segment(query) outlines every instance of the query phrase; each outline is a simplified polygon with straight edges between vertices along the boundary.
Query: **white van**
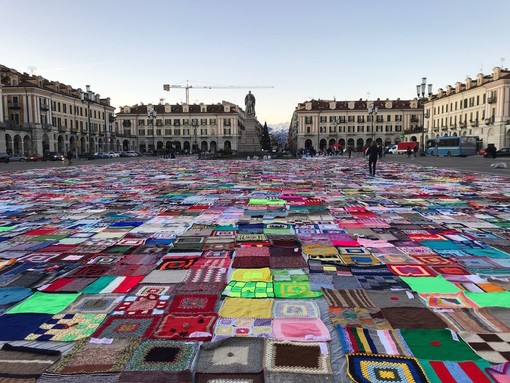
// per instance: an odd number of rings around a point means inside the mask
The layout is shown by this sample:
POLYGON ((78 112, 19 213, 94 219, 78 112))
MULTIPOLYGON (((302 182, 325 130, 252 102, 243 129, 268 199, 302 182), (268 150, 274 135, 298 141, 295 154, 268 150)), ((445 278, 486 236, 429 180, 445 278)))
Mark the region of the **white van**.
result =
POLYGON ((391 154, 397 154, 398 152, 398 145, 394 145, 388 149, 388 153, 391 154))

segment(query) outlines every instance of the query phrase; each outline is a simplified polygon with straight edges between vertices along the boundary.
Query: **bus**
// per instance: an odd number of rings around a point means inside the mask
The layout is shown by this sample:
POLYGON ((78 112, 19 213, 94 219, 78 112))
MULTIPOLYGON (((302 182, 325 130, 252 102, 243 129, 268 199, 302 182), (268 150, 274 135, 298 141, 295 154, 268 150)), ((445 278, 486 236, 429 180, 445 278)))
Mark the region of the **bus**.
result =
POLYGON ((455 156, 464 157, 478 154, 477 153, 477 145, 478 137, 474 136, 445 136, 441 137, 437 137, 434 141, 435 141, 433 146, 430 139, 427 142, 426 154, 434 156, 455 156))

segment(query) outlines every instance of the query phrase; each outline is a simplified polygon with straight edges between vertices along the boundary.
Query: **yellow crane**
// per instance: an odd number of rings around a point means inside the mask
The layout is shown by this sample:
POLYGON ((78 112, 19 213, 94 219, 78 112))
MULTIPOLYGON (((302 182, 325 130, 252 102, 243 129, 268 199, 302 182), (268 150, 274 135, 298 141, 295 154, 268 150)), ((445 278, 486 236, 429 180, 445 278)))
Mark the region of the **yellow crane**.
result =
POLYGON ((247 89, 264 88, 268 89, 270 88, 274 88, 274 86, 245 86, 223 85, 207 85, 201 86, 195 85, 190 85, 188 81, 186 81, 186 85, 182 85, 164 84, 162 89, 169 92, 172 88, 177 89, 185 89, 186 93, 186 104, 190 105, 189 104, 189 89, 193 88, 196 89, 247 89))

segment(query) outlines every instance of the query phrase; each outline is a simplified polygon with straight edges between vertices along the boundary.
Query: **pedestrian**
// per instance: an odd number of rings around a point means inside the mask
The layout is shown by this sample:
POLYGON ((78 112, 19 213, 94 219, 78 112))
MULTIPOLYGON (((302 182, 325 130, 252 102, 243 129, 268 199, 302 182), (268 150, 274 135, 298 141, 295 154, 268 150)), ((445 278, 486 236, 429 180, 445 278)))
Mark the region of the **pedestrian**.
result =
POLYGON ((348 157, 351 158, 352 152, 352 146, 348 146, 347 150, 348 152, 348 157))
POLYGON ((415 145, 413 149, 413 154, 415 159, 417 157, 418 149, 418 145, 415 145))
POLYGON ((68 165, 72 165, 72 160, 74 155, 72 150, 69 150, 67 153, 66 157, 68 161, 68 165))
POLYGON ((366 154, 368 157, 368 163, 370 176, 375 176, 376 170, 376 165, 378 157, 379 152, 378 147, 376 142, 374 141, 370 147, 366 150, 366 154))
POLYGON ((412 151, 410 146, 408 146, 406 152, 406 153, 409 159, 411 157, 412 151))
POLYGON ((382 158, 383 150, 382 145, 378 145, 378 155, 379 159, 382 158))

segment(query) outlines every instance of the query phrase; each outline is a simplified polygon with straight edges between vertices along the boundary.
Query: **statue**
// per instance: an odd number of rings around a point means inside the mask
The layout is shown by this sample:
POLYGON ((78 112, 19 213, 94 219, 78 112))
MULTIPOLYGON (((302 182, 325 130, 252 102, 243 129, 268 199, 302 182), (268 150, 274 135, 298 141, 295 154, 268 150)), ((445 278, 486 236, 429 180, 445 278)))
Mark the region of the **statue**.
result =
POLYGON ((246 115, 251 116, 255 116, 255 103, 256 101, 254 95, 249 91, 245 98, 246 114, 246 115))

